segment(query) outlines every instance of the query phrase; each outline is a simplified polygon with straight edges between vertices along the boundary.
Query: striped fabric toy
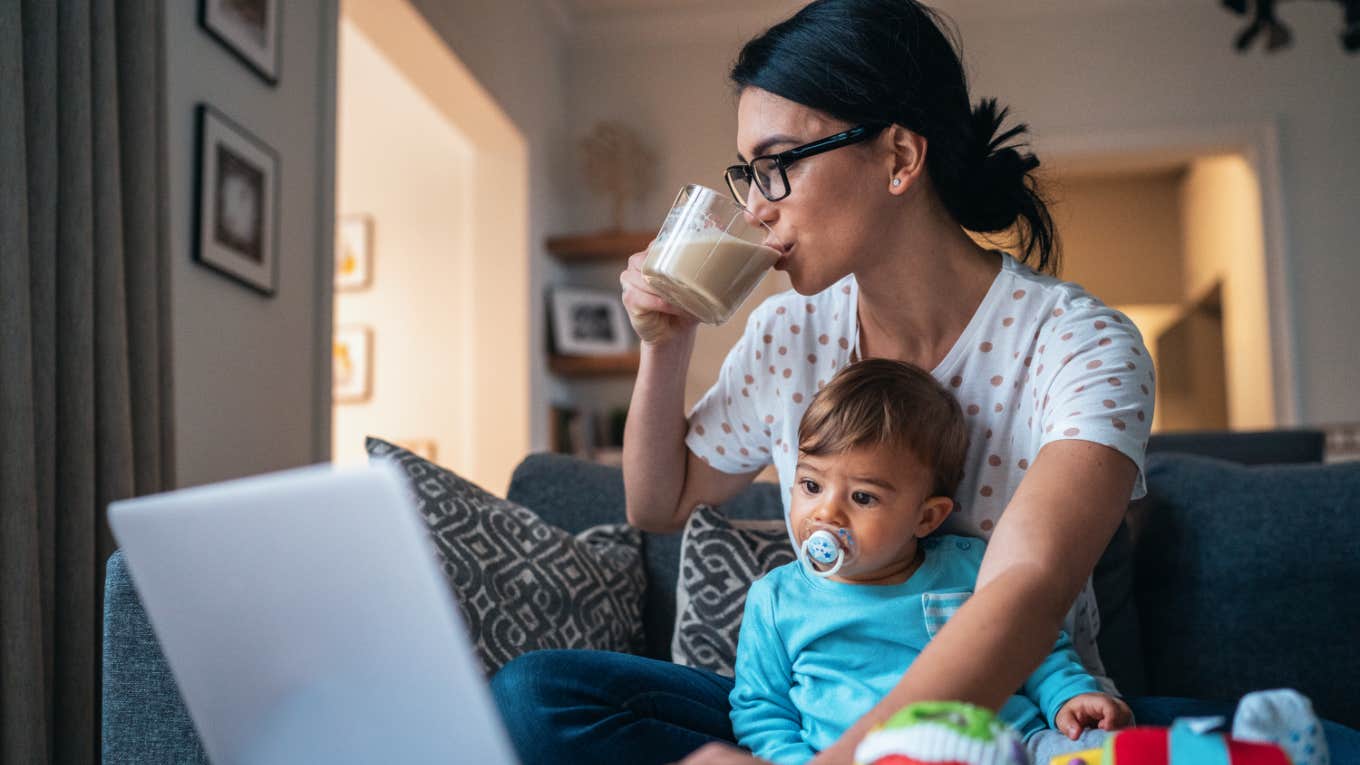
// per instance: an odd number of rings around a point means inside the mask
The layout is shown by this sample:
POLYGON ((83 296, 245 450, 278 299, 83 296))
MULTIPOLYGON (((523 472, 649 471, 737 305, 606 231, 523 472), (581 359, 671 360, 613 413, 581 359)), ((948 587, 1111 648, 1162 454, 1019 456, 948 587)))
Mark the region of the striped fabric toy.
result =
POLYGON ((1151 727, 1136 727, 1116 732, 1107 739, 1102 749, 1063 755, 1051 759, 1049 765, 1290 765, 1290 760, 1283 750, 1276 745, 1241 741, 1222 733, 1196 731, 1190 721, 1177 721, 1171 728, 1151 727))
POLYGON ((960 702, 919 702, 905 707, 869 733, 855 749, 855 765, 1028 765, 1029 757, 1018 735, 989 710, 960 702))

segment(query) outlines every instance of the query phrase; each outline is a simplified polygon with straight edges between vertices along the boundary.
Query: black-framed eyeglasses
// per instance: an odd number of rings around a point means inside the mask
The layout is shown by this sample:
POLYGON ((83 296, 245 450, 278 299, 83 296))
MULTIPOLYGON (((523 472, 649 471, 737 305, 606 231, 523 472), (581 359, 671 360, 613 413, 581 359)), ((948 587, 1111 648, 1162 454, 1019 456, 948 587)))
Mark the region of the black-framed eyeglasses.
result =
POLYGON ((786 170, 793 162, 845 146, 861 142, 873 137, 886 128, 886 124, 856 126, 848 130, 772 155, 757 156, 744 164, 732 165, 725 170, 725 179, 730 191, 738 203, 745 207, 749 207, 751 188, 756 187, 770 201, 778 201, 788 196, 790 188, 786 170))

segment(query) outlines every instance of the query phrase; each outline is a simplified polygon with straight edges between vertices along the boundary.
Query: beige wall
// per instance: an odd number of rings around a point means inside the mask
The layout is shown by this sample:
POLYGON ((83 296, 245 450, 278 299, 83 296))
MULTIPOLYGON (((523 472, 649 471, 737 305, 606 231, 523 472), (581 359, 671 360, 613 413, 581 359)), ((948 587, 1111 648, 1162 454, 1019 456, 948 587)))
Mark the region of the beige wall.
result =
POLYGON ((329 307, 322 286, 329 278, 334 124, 332 95, 335 54, 336 4, 330 0, 282 3, 281 77, 271 88, 197 25, 197 2, 165 2, 168 201, 173 299, 173 341, 178 482, 187 486, 301 465, 327 458, 330 397, 322 378, 329 364, 329 307), (263 297, 191 261, 195 159, 194 110, 197 103, 209 103, 278 151, 280 159, 278 222, 278 291, 273 297, 263 297))
POLYGON ((466 348, 462 347, 458 301, 465 261, 469 256, 464 188, 474 148, 349 19, 342 19, 340 30, 337 169, 337 212, 341 215, 361 213, 373 216, 375 244, 372 285, 368 290, 335 294, 335 324, 371 327, 374 339, 372 400, 335 405, 332 452, 337 463, 365 461, 364 437, 371 434, 391 440, 434 439, 439 447, 438 460, 456 470, 467 470, 462 433, 467 415, 462 406, 466 348))
POLYGON ((1182 267, 1181 262, 1179 172, 1174 170, 1150 174, 1110 176, 1064 176, 1053 184, 1054 218, 1062 237, 1063 253, 1062 278, 1081 284, 1108 304, 1177 303, 1181 298, 1182 267))
MULTIPOLYGON (((1222 282, 1223 336, 1229 425, 1235 429, 1263 429, 1276 425, 1273 401, 1271 338, 1266 310, 1267 300, 1259 188, 1255 177, 1245 160, 1238 155, 1195 160, 1183 183, 1181 201, 1184 224, 1185 298, 1188 303, 1198 299, 1222 282)), ((1342 312, 1348 307, 1336 306, 1342 312)))
MULTIPOLYGON (((412 99, 417 92, 429 105, 427 116, 436 111, 454 133, 464 139, 469 150, 459 150, 458 143, 436 138, 429 153, 381 137, 373 150, 402 163, 419 179, 427 179, 436 187, 410 208, 426 221, 445 218, 438 232, 453 238, 447 241, 421 241, 421 248, 461 255, 445 283, 425 282, 412 297, 426 309, 412 321, 439 324, 458 335, 451 348, 427 347, 423 364, 413 346, 411 361, 418 366, 396 372, 399 395, 439 395, 421 387, 421 376, 454 375, 442 380, 450 412, 439 427, 460 439, 451 449, 461 473, 493 491, 504 491, 513 468, 531 448, 531 304, 528 287, 532 282, 530 231, 530 156, 525 137, 476 78, 411 4, 396 0, 380 4, 357 0, 345 5, 345 14, 391 64, 392 72, 409 81, 412 99), (448 186, 457 187, 447 200, 437 195, 448 186), (426 160, 434 167, 422 170, 416 167, 426 160)), ((403 184, 400 174, 384 175, 385 182, 403 184)))
MULTIPOLYGON (((528 324, 529 345, 508 345, 501 352, 520 359, 530 369, 526 392, 503 390, 499 399, 481 402, 488 418, 503 410, 526 418, 530 441, 518 451, 521 458, 528 448, 547 448, 548 402, 565 394, 567 388, 548 374, 544 344, 544 285, 557 281, 562 269, 547 256, 542 244, 547 236, 590 228, 580 226, 565 212, 574 191, 570 183, 571 133, 566 124, 568 105, 565 29, 549 4, 538 0, 410 0, 412 4, 474 78, 482 92, 496 104, 523 141, 527 153, 526 188, 517 194, 527 200, 528 215, 520 233, 525 239, 530 259, 528 270, 518 281, 504 280, 504 295, 514 291, 522 308, 505 308, 494 313, 512 322, 528 324)), ((388 0, 348 0, 355 5, 365 5, 377 11, 385 11, 388 0)), ((512 445, 495 447, 507 455, 516 448, 512 445)), ((492 258, 498 250, 487 250, 492 258)), ((505 487, 487 486, 494 491, 505 487)))

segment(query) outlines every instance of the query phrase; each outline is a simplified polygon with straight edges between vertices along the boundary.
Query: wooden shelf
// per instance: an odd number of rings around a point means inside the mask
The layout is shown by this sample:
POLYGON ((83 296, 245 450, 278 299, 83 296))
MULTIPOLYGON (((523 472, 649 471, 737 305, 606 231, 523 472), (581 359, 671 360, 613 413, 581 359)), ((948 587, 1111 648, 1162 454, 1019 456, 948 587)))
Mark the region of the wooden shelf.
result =
POLYGON ((634 253, 644 251, 655 236, 655 232, 631 232, 618 231, 579 235, 552 237, 547 240, 546 246, 550 254, 564 263, 618 260, 623 260, 634 253))
POLYGON ((549 356, 550 367, 553 372, 563 377, 591 377, 636 375, 641 357, 637 351, 622 354, 605 356, 566 356, 553 354, 549 356))

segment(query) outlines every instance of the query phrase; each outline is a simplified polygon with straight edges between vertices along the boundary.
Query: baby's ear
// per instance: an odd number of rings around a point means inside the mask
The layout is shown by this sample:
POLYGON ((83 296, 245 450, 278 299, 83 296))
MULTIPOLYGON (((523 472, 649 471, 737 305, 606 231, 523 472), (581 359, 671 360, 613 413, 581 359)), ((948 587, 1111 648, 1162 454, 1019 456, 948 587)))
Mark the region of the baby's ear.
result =
POLYGON ((954 503, 951 498, 943 496, 934 496, 926 499, 923 503, 921 509, 921 520, 916 531, 916 537, 922 538, 930 534, 940 526, 953 510, 954 503))

